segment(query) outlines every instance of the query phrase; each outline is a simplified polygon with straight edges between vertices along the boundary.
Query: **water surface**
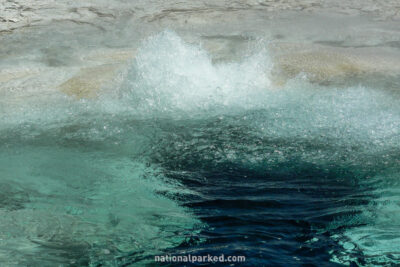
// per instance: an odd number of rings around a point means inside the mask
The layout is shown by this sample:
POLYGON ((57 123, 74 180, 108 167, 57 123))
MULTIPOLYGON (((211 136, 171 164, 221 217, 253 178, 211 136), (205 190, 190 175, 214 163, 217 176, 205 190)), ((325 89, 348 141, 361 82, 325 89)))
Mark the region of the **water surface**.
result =
MULTIPOLYGON (((119 266, 154 265, 154 256, 163 254, 182 255, 245 255, 247 266, 335 266, 339 265, 394 266, 400 264, 399 235, 400 114, 398 44, 381 36, 399 30, 389 22, 383 26, 378 23, 368 32, 382 30, 375 37, 360 31, 346 39, 338 32, 327 34, 323 25, 290 33, 286 25, 292 25, 290 13, 275 21, 260 17, 258 11, 235 33, 228 24, 211 29, 195 23, 196 30, 168 22, 173 16, 199 14, 198 10, 166 10, 154 18, 159 24, 143 31, 123 17, 112 31, 100 22, 103 30, 91 26, 57 25, 26 32, 17 32, 3 37, 0 112, 0 261, 2 266, 119 266), (264 31, 261 21, 278 26, 264 31), (30 39, 13 46, 13 41, 30 39)), ((366 18, 348 18, 340 20, 328 16, 323 20, 347 24, 351 21, 356 29, 367 29, 366 18)), ((313 21, 301 16, 297 19, 301 25, 311 26, 313 21)))

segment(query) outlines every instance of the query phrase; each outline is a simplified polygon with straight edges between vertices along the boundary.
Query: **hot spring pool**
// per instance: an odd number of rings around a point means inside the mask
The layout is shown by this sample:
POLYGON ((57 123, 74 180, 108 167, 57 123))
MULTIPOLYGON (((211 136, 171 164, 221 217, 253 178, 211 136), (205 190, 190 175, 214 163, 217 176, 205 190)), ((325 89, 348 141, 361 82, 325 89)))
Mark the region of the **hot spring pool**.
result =
MULTIPOLYGON (((310 48, 298 45, 275 45, 270 39, 241 35, 213 35, 197 39, 184 32, 160 29, 128 45, 129 35, 117 46, 112 40, 113 33, 98 46, 96 34, 62 39, 65 32, 49 31, 31 36, 45 36, 52 42, 45 46, 40 37, 31 40, 34 50, 25 53, 25 43, 2 51, 6 68, 0 77, 0 266, 123 266, 160 265, 153 260, 155 255, 244 255, 247 261, 228 265, 247 266, 395 266, 400 264, 400 109, 398 53, 368 59, 368 51, 316 44, 310 48), (86 40, 84 51, 79 38, 86 40)), ((20 40, 25 35, 11 37, 20 40)), ((183 263, 164 263, 179 266, 183 263)))

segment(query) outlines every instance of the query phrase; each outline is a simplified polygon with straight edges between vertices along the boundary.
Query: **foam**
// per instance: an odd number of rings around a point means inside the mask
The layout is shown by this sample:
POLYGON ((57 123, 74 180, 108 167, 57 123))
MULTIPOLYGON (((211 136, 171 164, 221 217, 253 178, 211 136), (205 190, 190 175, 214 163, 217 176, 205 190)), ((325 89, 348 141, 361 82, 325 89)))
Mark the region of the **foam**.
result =
POLYGON ((182 113, 208 111, 214 108, 233 107, 253 108, 258 104, 263 104, 255 100, 268 88, 270 82, 268 76, 271 63, 265 49, 258 51, 240 63, 228 63, 213 65, 212 60, 205 50, 198 46, 186 44, 176 33, 170 31, 166 31, 148 39, 139 49, 131 68, 128 72, 123 90, 123 97, 127 99, 132 108, 138 110, 142 113, 161 113, 178 115, 182 113))

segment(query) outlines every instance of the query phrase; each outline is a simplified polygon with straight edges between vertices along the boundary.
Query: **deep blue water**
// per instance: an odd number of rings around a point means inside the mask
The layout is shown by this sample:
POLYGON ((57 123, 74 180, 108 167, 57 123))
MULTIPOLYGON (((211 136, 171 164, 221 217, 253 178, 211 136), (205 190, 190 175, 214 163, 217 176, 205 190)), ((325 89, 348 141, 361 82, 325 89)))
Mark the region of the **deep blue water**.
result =
MULTIPOLYGON (((199 233, 188 236, 182 244, 166 251, 172 255, 221 255, 246 255, 246 262, 233 264, 241 266, 341 266, 330 261, 332 253, 339 254, 345 249, 330 237, 341 234, 346 228, 359 227, 367 222, 352 220, 361 214, 362 207, 367 206, 374 198, 371 192, 377 184, 362 182, 380 172, 379 158, 374 166, 360 162, 349 167, 339 162, 311 163, 300 159, 298 153, 304 150, 322 150, 322 154, 327 157, 337 153, 345 157, 353 149, 348 147, 336 148, 327 144, 320 144, 297 138, 280 140, 252 136, 252 130, 239 124, 240 118, 229 118, 228 123, 218 119, 204 122, 196 121, 194 126, 186 122, 166 124, 167 131, 160 142, 169 143, 155 158, 165 169, 168 177, 179 181, 192 190, 199 193, 199 196, 180 199, 185 207, 189 207, 208 227, 199 233), (273 155, 278 150, 283 151, 285 159, 277 163, 268 164, 266 155, 273 155), (226 155, 215 153, 228 147, 236 152, 238 157, 234 161, 226 162, 226 155), (251 157, 258 158, 257 162, 250 163, 242 160, 251 157), (176 142, 181 145, 176 149, 176 142)), ((363 252, 355 250, 350 264, 365 264, 363 252)), ((392 159, 400 160, 398 152, 392 159)), ((198 263, 194 265, 208 266, 208 263, 198 263)))

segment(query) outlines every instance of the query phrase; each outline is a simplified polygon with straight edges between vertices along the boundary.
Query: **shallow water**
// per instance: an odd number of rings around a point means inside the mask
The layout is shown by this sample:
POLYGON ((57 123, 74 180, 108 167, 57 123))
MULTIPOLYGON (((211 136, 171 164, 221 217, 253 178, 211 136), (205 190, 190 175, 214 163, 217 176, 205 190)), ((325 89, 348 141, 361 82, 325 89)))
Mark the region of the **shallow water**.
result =
MULTIPOLYGON (((150 30, 139 30, 122 17, 119 31, 99 30, 68 25, 56 25, 30 32, 16 32, 3 40, 0 106, 0 262, 2 266, 125 266, 154 264, 154 256, 163 254, 182 255, 244 255, 248 266, 292 266, 379 265, 394 266, 400 264, 399 234, 400 116, 398 47, 385 37, 388 32, 397 30, 392 24, 367 30, 366 23, 353 24, 359 31, 354 37, 332 42, 341 36, 340 31, 326 34, 324 27, 294 32, 289 38, 291 20, 284 16, 271 31, 264 31, 261 26, 252 32, 247 30, 261 21, 257 9, 238 32, 232 32, 229 25, 212 30, 194 23, 197 30, 181 28, 165 30, 174 16, 200 13, 197 9, 183 12, 165 10, 157 17, 159 24, 150 30), (291 44, 292 40, 303 41, 313 37, 311 44, 291 44), (365 39, 373 30, 381 34, 365 39), (309 51, 318 51, 317 56, 309 55, 309 51)), ((314 24, 307 18, 301 18, 302 29, 314 24)), ((349 18, 354 23, 365 18, 349 18)), ((327 17, 326 21, 345 22, 327 17)))

